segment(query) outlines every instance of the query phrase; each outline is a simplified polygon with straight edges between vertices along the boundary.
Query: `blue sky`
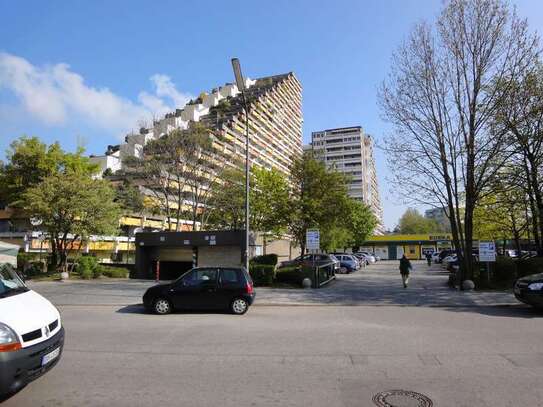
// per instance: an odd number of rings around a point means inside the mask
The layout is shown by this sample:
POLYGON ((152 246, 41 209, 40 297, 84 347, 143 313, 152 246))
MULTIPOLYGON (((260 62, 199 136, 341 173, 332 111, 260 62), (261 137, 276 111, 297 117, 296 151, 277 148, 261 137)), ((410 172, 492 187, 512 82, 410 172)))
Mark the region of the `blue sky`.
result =
MULTIPOLYGON (((293 71, 303 84, 304 142, 309 141, 311 131, 359 124, 379 141, 388 130, 380 115, 375 92, 388 71, 391 55, 415 23, 423 19, 431 20, 438 14, 441 4, 439 0, 294 1, 160 1, 16 1, 0 0, 0 160, 11 141, 23 134, 37 135, 47 142, 59 141, 67 150, 83 144, 90 154, 102 154, 108 145, 119 143, 125 130, 138 127, 137 121, 147 117, 150 111, 164 112, 194 95, 232 80, 230 57, 240 57, 245 76, 256 77, 293 71)), ((386 227, 392 228, 406 207, 390 193, 386 180, 388 174, 384 155, 377 149, 376 158, 386 227)), ((517 0, 519 15, 528 17, 531 28, 540 31, 543 23, 543 4, 537 0, 517 0)))

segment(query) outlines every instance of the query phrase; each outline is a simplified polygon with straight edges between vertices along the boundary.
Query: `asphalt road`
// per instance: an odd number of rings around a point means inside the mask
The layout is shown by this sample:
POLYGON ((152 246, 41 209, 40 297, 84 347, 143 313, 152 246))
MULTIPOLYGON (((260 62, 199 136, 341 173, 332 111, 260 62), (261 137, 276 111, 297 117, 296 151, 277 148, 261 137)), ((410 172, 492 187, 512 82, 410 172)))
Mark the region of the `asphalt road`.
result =
MULTIPOLYGON (((446 284, 449 275, 442 270, 440 265, 434 265, 430 268, 423 262, 415 262, 415 270, 412 274, 409 288, 404 290, 399 273, 397 261, 386 261, 374 264, 361 271, 346 275, 338 275, 336 281, 318 290, 305 289, 282 289, 257 287, 256 305, 393 305, 416 306, 468 306, 491 305, 514 305, 518 303, 511 292, 463 292, 449 289, 446 284)), ((47 282, 29 283, 30 287, 42 294, 57 305, 126 305, 141 303, 142 296, 146 289, 156 283, 146 280, 125 280, 103 279, 87 281, 47 282)))
MULTIPOLYGON (((373 406, 372 397, 378 392, 393 389, 410 390, 425 394, 438 406, 543 406, 541 379, 543 372, 543 314, 521 305, 501 306, 458 305, 447 307, 396 305, 387 300, 386 306, 370 305, 254 306, 244 317, 215 313, 185 313, 162 316, 144 314, 138 305, 60 305, 67 334, 64 354, 59 364, 50 372, 5 402, 4 406, 266 406, 373 406)), ((416 297, 420 291, 398 289, 399 293, 409 292, 416 297)), ((397 406, 417 406, 406 402, 397 406)))

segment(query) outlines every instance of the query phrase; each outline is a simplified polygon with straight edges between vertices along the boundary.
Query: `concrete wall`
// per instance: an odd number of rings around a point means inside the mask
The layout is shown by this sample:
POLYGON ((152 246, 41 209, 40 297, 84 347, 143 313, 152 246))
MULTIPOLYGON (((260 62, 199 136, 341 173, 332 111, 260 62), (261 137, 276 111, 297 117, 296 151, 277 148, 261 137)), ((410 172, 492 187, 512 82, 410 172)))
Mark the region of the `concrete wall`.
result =
POLYGON ((220 266, 227 267, 229 266, 234 267, 240 267, 242 260, 241 261, 242 254, 239 246, 204 246, 198 248, 198 267, 220 266))

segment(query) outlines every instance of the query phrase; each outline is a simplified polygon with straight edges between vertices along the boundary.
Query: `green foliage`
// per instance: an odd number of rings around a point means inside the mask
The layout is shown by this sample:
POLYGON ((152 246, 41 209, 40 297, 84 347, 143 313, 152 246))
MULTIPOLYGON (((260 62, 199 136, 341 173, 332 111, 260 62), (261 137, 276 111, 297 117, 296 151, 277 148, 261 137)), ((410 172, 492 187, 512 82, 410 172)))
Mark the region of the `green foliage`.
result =
POLYGON ((35 254, 21 251, 17 254, 17 268, 18 270, 22 270, 26 267, 36 258, 35 254))
POLYGON ((81 279, 88 279, 97 278, 101 275, 101 270, 97 260, 94 256, 82 256, 77 263, 77 270, 79 274, 81 279))
POLYGON ((119 185, 118 185, 115 191, 115 202, 117 202, 123 210, 129 211, 133 213, 140 214, 145 210, 144 197, 137 186, 133 184, 130 180, 126 179, 119 185))
POLYGON ((275 266, 268 264, 260 264, 254 263, 250 265, 250 274, 253 281, 256 286, 269 286, 273 283, 275 275, 275 266))
POLYGON ((291 198, 291 219, 289 225, 290 232, 301 247, 305 250, 305 235, 308 228, 318 228, 321 232, 324 244, 332 245, 336 244, 334 238, 335 229, 342 226, 350 212, 350 199, 347 194, 346 180, 343 174, 326 168, 325 164, 315 159, 311 153, 305 153, 301 159, 295 159, 291 169, 291 178, 294 185, 294 189, 291 198))
MULTIPOLYGON (((289 193, 288 184, 283 174, 274 169, 267 170, 253 165, 250 181, 250 229, 266 233, 268 237, 274 238, 285 232, 289 221, 289 193)), ((243 229, 245 212, 245 173, 235 169, 227 169, 221 174, 222 184, 216 185, 210 199, 211 212, 207 223, 210 227, 218 229, 243 229)))
POLYGON ((37 185, 28 189, 23 195, 24 209, 28 212, 38 217, 43 221, 42 226, 54 236, 60 234, 72 234, 85 237, 91 234, 111 234, 115 232, 119 214, 119 207, 114 201, 114 192, 109 183, 104 180, 92 179, 89 175, 73 172, 67 174, 47 176, 37 185))
POLYGON ((228 168, 221 173, 222 183, 216 185, 212 193, 209 201, 211 209, 209 209, 207 224, 210 228, 220 230, 238 230, 244 228, 244 206, 245 204, 244 173, 239 170, 228 168))
POLYGON ((101 275, 112 278, 126 278, 128 274, 129 276, 129 271, 127 268, 119 267, 113 267, 101 265, 99 268, 100 272, 101 275))
POLYGON ((109 183, 104 180, 93 179, 89 174, 70 171, 66 173, 48 176, 35 186, 28 188, 22 196, 23 207, 27 212, 43 220, 42 226, 53 239, 53 246, 60 254, 61 262, 66 260, 69 252, 73 249, 72 243, 79 239, 83 240, 90 235, 111 234, 116 232, 120 212, 118 206, 114 201, 114 192, 109 183))
POLYGON ((285 232, 287 226, 289 221, 290 212, 289 207, 289 188, 285 176, 276 169, 267 170, 256 166, 252 168, 252 174, 254 185, 250 192, 251 218, 251 227, 255 230, 269 233, 273 236, 278 236, 285 232))
POLYGON ((267 255, 262 255, 254 257, 251 261, 251 262, 255 264, 270 265, 276 266, 278 262, 278 255, 276 254, 265 254, 267 255))
POLYGON ((424 234, 439 231, 440 228, 437 222, 434 220, 426 218, 415 209, 413 208, 408 208, 404 213, 400 219, 399 224, 399 232, 403 234, 424 234))
POLYGON ((193 220, 195 220, 198 210, 201 205, 212 181, 212 156, 215 152, 212 134, 209 129, 200 123, 192 123, 188 129, 184 130, 176 129, 165 136, 154 140, 146 144, 143 150, 143 158, 131 157, 124 162, 132 175, 145 179, 148 185, 153 185, 148 191, 153 195, 153 199, 149 201, 149 210, 166 216, 168 221, 168 228, 172 230, 180 227, 181 223, 172 220, 183 218, 183 208, 186 204, 186 190, 190 189, 193 220))
POLYGON ((517 260, 517 271, 518 277, 522 277, 530 275, 535 274, 543 273, 543 257, 533 257, 533 258, 522 260, 517 260))
POLYGON ((314 278, 314 271, 310 268, 302 268, 295 266, 291 266, 280 268, 276 270, 276 281, 283 283, 292 284, 300 286, 305 278, 310 278, 313 282, 314 278))
POLYGON ((500 182, 495 182, 491 187, 493 191, 479 200, 478 206, 474 209, 474 218, 473 222, 474 230, 474 236, 480 239, 487 239, 491 240, 507 238, 519 239, 524 233, 529 226, 529 222, 524 211, 525 197, 524 191, 520 188, 507 186, 500 182))
POLYGON ((508 258, 498 257, 495 263, 491 264, 492 274, 492 280, 497 283, 506 283, 507 286, 511 285, 516 280, 517 276, 517 268, 515 260, 508 258))
POLYGON ((6 154, 7 163, 0 170, 0 199, 6 202, 13 207, 18 207, 22 205, 21 198, 28 189, 37 185, 44 179, 49 176, 62 174, 68 172, 77 172, 89 175, 96 174, 99 169, 97 165, 92 164, 88 158, 83 156, 83 150, 80 149, 74 153, 68 153, 62 150, 59 144, 55 143, 48 146, 40 141, 38 137, 28 137, 24 136, 12 142, 6 154))

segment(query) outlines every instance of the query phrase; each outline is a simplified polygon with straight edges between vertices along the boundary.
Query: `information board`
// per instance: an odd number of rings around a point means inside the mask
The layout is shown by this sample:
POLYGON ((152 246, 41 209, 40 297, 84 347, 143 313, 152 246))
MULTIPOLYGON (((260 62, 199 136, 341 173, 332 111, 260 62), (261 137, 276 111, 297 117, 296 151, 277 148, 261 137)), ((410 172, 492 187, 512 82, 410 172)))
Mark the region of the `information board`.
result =
POLYGON ((496 260, 496 254, 495 243, 492 241, 480 241, 479 244, 479 261, 482 262, 495 262, 496 260))
POLYGON ((306 249, 309 250, 319 250, 320 248, 320 233, 318 229, 308 229, 306 232, 306 249))

